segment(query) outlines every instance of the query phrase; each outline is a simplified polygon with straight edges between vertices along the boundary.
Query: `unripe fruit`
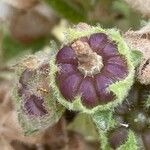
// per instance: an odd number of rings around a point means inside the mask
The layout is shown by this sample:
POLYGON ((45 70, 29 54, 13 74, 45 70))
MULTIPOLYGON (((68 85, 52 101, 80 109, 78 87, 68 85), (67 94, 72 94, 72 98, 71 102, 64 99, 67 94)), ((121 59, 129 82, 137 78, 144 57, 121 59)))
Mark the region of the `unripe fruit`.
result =
POLYGON ((130 51, 118 32, 114 30, 105 30, 99 27, 92 27, 88 25, 84 24, 79 24, 76 28, 68 30, 66 33, 66 42, 57 54, 55 65, 53 61, 50 64, 52 68, 51 79, 51 84, 55 92, 53 96, 56 96, 60 103, 66 106, 68 109, 79 110, 90 113, 96 110, 104 110, 109 109, 117 105, 122 102, 123 98, 125 97, 133 82, 134 72, 133 60, 131 58, 131 51, 130 51), (126 88, 123 89, 124 85, 126 88))
POLYGON ((74 97, 81 93, 82 97, 82 103, 87 107, 91 108, 98 105, 107 103, 114 100, 115 94, 112 92, 107 92, 107 88, 109 85, 126 77, 128 72, 127 63, 124 57, 118 51, 115 42, 111 41, 106 34, 102 33, 94 33, 96 34, 91 34, 89 38, 88 37, 81 37, 86 39, 87 38, 87 42, 82 42, 82 39, 76 40, 78 41, 73 42, 72 47, 68 45, 64 47, 58 52, 57 57, 57 63, 60 70, 57 76, 58 85, 62 94, 68 101, 72 101, 74 97), (81 53, 87 47, 83 48, 86 44, 89 50, 89 51, 81 53), (74 54, 77 53, 74 49, 79 50, 79 54, 74 54), (79 45, 74 46, 76 44, 80 44, 79 45))
POLYGON ((45 37, 48 35, 50 27, 50 25, 49 21, 39 14, 33 11, 29 11, 22 14, 22 13, 17 15, 13 18, 11 22, 10 27, 11 36, 15 38, 18 41, 24 43, 30 43, 40 38, 45 37))
POLYGON ((11 6, 6 3, 1 1, 0 4, 0 11, 1 9, 0 17, 0 21, 1 23, 5 22, 9 22, 14 15, 16 14, 16 10, 11 6))
POLYGON ((52 126, 58 121, 62 114, 64 110, 64 108, 53 99, 51 92, 51 88, 48 82, 49 80, 49 59, 50 53, 40 52, 35 55, 31 56, 25 60, 20 63, 17 70, 19 79, 18 80, 18 86, 15 90, 16 100, 15 104, 18 112, 18 118, 22 127, 23 127, 25 134, 32 134, 32 133, 41 131, 50 126, 52 126))
POLYGON ((88 25, 84 23, 80 23, 74 28, 70 28, 66 33, 66 39, 65 43, 54 58, 50 60, 50 84, 53 90, 53 95, 62 105, 71 110, 78 111, 91 115, 92 118, 97 127, 101 141, 102 149, 108 150, 109 146, 107 142, 106 134, 108 130, 114 127, 116 122, 113 118, 113 112, 115 107, 122 104, 123 100, 127 96, 130 89, 133 83, 134 79, 135 68, 139 60, 141 55, 135 51, 131 51, 117 30, 113 29, 104 30, 99 26, 94 27, 88 25))

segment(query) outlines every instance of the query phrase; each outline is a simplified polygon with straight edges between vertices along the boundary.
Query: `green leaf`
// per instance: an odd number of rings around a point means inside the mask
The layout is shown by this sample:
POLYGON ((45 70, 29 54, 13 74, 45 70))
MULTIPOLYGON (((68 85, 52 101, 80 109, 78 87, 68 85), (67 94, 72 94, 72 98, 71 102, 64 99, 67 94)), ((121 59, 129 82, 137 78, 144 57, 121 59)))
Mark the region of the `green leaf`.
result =
POLYGON ((47 42, 48 44, 48 40, 44 38, 37 40, 30 44, 27 44, 25 45, 16 41, 7 34, 4 34, 3 37, 2 42, 2 46, 4 59, 5 61, 10 59, 16 56, 24 51, 28 50, 32 50, 32 52, 35 52, 42 49, 47 42))
POLYGON ((108 110, 109 111, 105 110, 107 111, 103 111, 95 112, 92 116, 92 118, 96 125, 99 131, 100 130, 106 131, 115 125, 115 122, 113 118, 112 117, 112 112, 108 110))
POLYGON ((113 116, 112 111, 106 110, 108 111, 99 111, 95 112, 92 116, 92 118, 97 128, 99 135, 99 139, 101 144, 101 148, 104 150, 106 150, 110 149, 110 148, 107 137, 107 131, 115 127, 116 124, 115 119, 114 121, 112 114, 113 116))
POLYGON ((86 21, 86 15, 84 11, 79 9, 80 8, 75 7, 69 3, 66 2, 68 1, 62 0, 46 0, 44 1, 48 4, 55 10, 63 17, 64 17, 72 22, 76 23, 82 21, 86 21))
POLYGON ((130 14, 130 8, 129 7, 124 1, 120 0, 117 0, 113 2, 112 8, 113 10, 118 12, 119 13, 123 14, 124 16, 128 18, 130 14))
POLYGON ((129 130, 128 134, 128 138, 126 142, 124 142, 126 143, 122 145, 116 150, 138 150, 138 146, 137 142, 136 138, 137 139, 133 131, 129 130))
POLYGON ((83 135, 86 139, 93 140, 97 140, 98 138, 98 134, 96 130, 96 128, 92 120, 91 116, 83 113, 79 113, 73 121, 73 122, 69 124, 68 129, 71 130, 78 132, 83 135))
MULTIPOLYGON (((51 127, 56 124, 63 114, 65 110, 65 109, 61 104, 57 103, 56 99, 52 96, 51 92, 52 92, 50 87, 46 87, 47 93, 37 92, 38 87, 44 88, 45 83, 49 81, 50 77, 48 75, 49 68, 40 72, 41 67, 47 65, 51 56, 51 51, 47 50, 49 51, 40 51, 38 52, 33 55, 25 56, 25 58, 19 62, 15 69, 16 75, 15 73, 16 79, 16 83, 18 83, 21 77, 22 77, 22 74, 25 70, 30 69, 25 65, 20 65, 24 62, 30 60, 28 59, 35 60, 36 60, 34 65, 34 61, 32 64, 34 67, 35 63, 37 66, 35 67, 33 72, 37 70, 37 74, 31 75, 26 83, 27 86, 29 87, 27 92, 24 93, 20 95, 18 92, 19 88, 18 88, 17 84, 14 86, 13 92, 12 94, 14 107, 17 113, 18 118, 18 122, 22 128, 22 132, 27 136, 33 135, 34 134, 38 134, 44 131, 46 128, 51 127), (31 101, 34 99, 30 98, 31 95, 35 95, 35 101, 39 101, 37 97, 41 97, 42 99, 42 103, 37 106, 40 106, 46 112, 41 115, 37 114, 36 113, 31 115, 30 110, 25 107, 26 100, 27 96, 31 101), (38 66, 37 64, 38 61, 38 66)), ((24 90, 24 88, 23 84, 21 84, 23 88, 24 90)))
POLYGON ((133 50, 131 51, 131 55, 133 62, 134 66, 137 67, 138 66, 140 62, 142 57, 143 57, 143 53, 137 50, 133 50))

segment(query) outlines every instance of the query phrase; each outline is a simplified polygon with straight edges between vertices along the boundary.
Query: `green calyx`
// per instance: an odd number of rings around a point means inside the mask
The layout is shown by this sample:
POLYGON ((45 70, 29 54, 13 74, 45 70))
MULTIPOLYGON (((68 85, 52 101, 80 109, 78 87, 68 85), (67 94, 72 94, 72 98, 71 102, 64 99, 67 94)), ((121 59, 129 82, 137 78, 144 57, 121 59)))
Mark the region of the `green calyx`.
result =
POLYGON ((22 105, 23 107, 22 98, 19 97, 17 92, 15 89, 13 94, 15 98, 15 106, 18 118, 18 121, 22 129, 23 134, 26 136, 34 135, 38 134, 43 131, 47 128, 52 126, 56 124, 58 122, 64 111, 64 107, 60 105, 54 100, 53 101, 52 97, 47 97, 45 104, 48 111, 48 114, 44 115, 46 116, 39 117, 35 116, 30 116, 23 110, 22 105))
MULTIPOLYGON (((55 78, 58 70, 58 66, 54 63, 56 62, 55 57, 51 58, 50 63, 50 70, 51 68, 50 75, 50 84, 53 90, 53 94, 59 102, 63 105, 68 109, 76 111, 79 111, 90 114, 93 114, 100 110, 101 111, 109 110, 113 111, 113 108, 117 106, 119 104, 121 104, 124 99, 128 94, 128 92, 130 89, 133 83, 134 79, 135 67, 135 63, 137 66, 137 58, 133 57, 135 52, 131 51, 121 36, 119 32, 115 29, 111 29, 105 30, 98 26, 92 27, 92 26, 84 30, 79 29, 81 30, 75 28, 71 28, 66 31, 66 39, 65 44, 67 44, 72 42, 75 40, 79 39, 80 37, 89 36, 92 34, 97 33, 104 33, 112 40, 116 42, 118 46, 118 50, 121 55, 125 56, 127 62, 128 68, 128 75, 123 79, 110 85, 107 90, 110 91, 111 91, 116 95, 116 99, 113 101, 103 105, 99 105, 91 109, 89 109, 82 105, 81 101, 81 97, 80 95, 76 96, 72 102, 68 102, 61 94, 59 89, 57 86, 55 78)), ((139 56, 138 59, 139 61, 139 56)))
POLYGON ((14 87, 13 93, 14 103, 15 109, 17 113, 18 121, 22 129, 23 134, 30 136, 28 135, 38 134, 40 133, 47 128, 52 126, 57 123, 60 118, 62 115, 65 109, 62 105, 57 102, 52 95, 50 86, 45 86, 46 80, 47 82, 50 80, 48 74, 49 69, 47 68, 40 71, 41 68, 48 64, 49 60, 49 58, 52 54, 50 52, 46 52, 42 51, 28 57, 24 60, 20 61, 16 69, 16 73, 17 77, 16 81, 18 85, 14 87), (37 73, 30 76, 27 74, 24 80, 26 81, 20 81, 23 72, 27 69, 34 72, 36 71, 37 73), (42 99, 42 103, 40 103, 38 99, 34 99, 30 98, 30 95, 37 95, 37 97, 41 97, 42 99), (25 103, 27 99, 28 97, 29 99, 27 108, 25 108, 25 103), (19 91, 19 87, 23 88, 22 94, 20 95, 19 91), (41 114, 44 108, 44 112, 43 115, 39 115, 41 114), (25 89, 28 92, 24 92, 25 89))
POLYGON ((128 133, 127 139, 125 143, 120 146, 120 147, 116 149, 118 150, 128 150, 126 149, 138 150, 138 147, 137 138, 134 133, 133 131, 129 130, 128 133))
MULTIPOLYGON (((106 90, 111 91, 116 95, 116 99, 113 101, 103 105, 99 105, 93 108, 89 109, 84 106, 81 102, 81 97, 80 95, 76 96, 72 102, 68 102, 62 95, 56 83, 56 79, 55 78, 59 68, 58 67, 55 62, 56 62, 56 58, 55 57, 51 58, 50 63, 50 84, 53 90, 53 94, 56 99, 64 106, 68 109, 70 110, 79 111, 88 114, 92 117, 92 119, 96 126, 99 133, 99 137, 101 142, 100 141, 102 150, 107 150, 111 149, 110 144, 109 146, 107 135, 108 131, 116 127, 117 126, 117 122, 113 117, 114 108, 122 104, 123 101, 128 94, 128 92, 130 89, 134 81, 135 68, 138 64, 139 63, 142 56, 141 53, 140 53, 135 50, 131 50, 126 43, 120 34, 116 29, 111 29, 105 30, 100 27, 101 26, 98 26, 94 27, 86 28, 86 30, 79 30, 75 28, 71 28, 66 31, 66 39, 65 44, 71 43, 76 40, 82 37, 87 36, 87 37, 95 33, 105 33, 111 40, 115 41, 118 47, 118 52, 126 58, 126 60, 128 68, 128 75, 123 79, 110 85, 106 90)), ((125 144, 121 145, 120 149, 123 148, 123 150, 128 146, 131 146, 131 143, 135 145, 136 148, 134 132, 129 132, 128 139, 125 144)))

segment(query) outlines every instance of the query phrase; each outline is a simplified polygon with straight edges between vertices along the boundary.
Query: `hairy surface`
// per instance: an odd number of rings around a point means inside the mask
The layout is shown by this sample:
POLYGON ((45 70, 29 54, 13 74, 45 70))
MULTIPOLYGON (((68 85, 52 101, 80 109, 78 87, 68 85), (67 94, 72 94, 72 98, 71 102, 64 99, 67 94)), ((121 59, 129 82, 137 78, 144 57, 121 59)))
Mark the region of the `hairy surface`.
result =
POLYGON ((143 145, 142 149, 146 148, 145 149, 147 150, 150 149, 150 145, 149 141, 150 137, 149 123, 150 117, 150 112, 149 107, 146 106, 147 101, 150 93, 149 88, 150 90, 150 86, 149 85, 145 86, 139 85, 141 84, 136 83, 132 88, 129 93, 128 97, 124 100, 123 104, 122 104, 115 109, 114 118, 116 118, 116 119, 118 123, 118 127, 117 127, 109 133, 109 142, 112 148, 117 148, 121 145, 124 144, 127 139, 129 130, 133 130, 136 134, 138 136, 138 140, 141 141, 142 141, 143 145))
MULTIPOLYGON (((65 46, 58 52, 56 62, 59 68, 57 75, 57 82, 59 87, 62 94, 68 101, 72 101, 76 95, 81 95, 82 102, 85 106, 89 107, 93 107, 102 104, 107 103, 113 100, 115 96, 112 92, 107 91, 108 86, 113 83, 125 78, 128 72, 127 64, 125 58, 119 54, 116 43, 112 41, 108 38, 106 34, 102 33, 95 33, 89 37, 83 37, 72 44, 65 46), (96 67, 96 74, 92 69, 92 72, 90 69, 93 67, 93 64, 88 66, 93 60, 97 60, 97 56, 100 56, 103 64, 99 70, 96 67), (77 43, 79 44, 79 41, 85 44, 81 45, 76 50, 77 43), (91 73, 89 73, 89 69, 91 71, 91 73), (82 66, 82 71, 80 70, 82 66)), ((95 67, 98 64, 99 67, 99 62, 96 61, 95 67)))

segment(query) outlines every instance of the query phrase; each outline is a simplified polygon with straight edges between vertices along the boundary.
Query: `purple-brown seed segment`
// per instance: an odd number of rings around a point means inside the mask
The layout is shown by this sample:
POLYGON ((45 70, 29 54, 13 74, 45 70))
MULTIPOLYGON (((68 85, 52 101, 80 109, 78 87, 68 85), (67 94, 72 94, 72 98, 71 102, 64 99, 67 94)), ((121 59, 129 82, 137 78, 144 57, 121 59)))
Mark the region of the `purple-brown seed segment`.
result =
POLYGON ((75 73, 79 72, 76 67, 75 65, 71 64, 65 64, 61 63, 60 65, 59 63, 58 69, 59 67, 59 72, 57 76, 57 79, 63 82, 67 77, 75 73))
POLYGON ((98 99, 95 88, 93 79, 91 77, 87 77, 83 79, 81 84, 80 85, 79 90, 78 88, 78 93, 81 95, 81 99, 83 103, 84 104, 88 107, 95 106, 98 104, 98 99))
POLYGON ((57 57, 56 59, 58 64, 61 63, 78 64, 77 63, 77 61, 75 53, 72 48, 68 46, 65 46, 58 52, 57 57))
POLYGON ((108 91, 107 89, 109 85, 113 83, 112 79, 106 76, 102 75, 96 75, 95 78, 95 83, 97 94, 99 97, 99 103, 106 103, 110 101, 112 101, 112 100, 115 96, 113 93, 108 91))
POLYGON ((33 94, 29 96, 30 97, 25 98, 24 108, 26 113, 29 115, 40 117, 44 116, 44 115, 48 114, 48 113, 43 104, 44 102, 44 98, 33 94))
POLYGON ((126 77, 128 73, 127 63, 125 59, 118 51, 117 44, 113 41, 110 40, 108 36, 104 33, 95 33, 88 37, 82 37, 62 48, 58 53, 56 58, 56 62, 59 68, 56 77, 59 89, 63 97, 71 102, 77 95, 81 95, 81 100, 82 104, 88 107, 92 108, 100 104, 105 104, 115 99, 114 93, 107 90, 108 86, 126 77))
POLYGON ((111 57, 108 59, 107 59, 106 63, 109 64, 114 64, 125 67, 127 66, 127 64, 124 57, 123 56, 121 57, 120 55, 116 55, 118 56, 111 57))
POLYGON ((92 34, 89 39, 89 41, 90 47, 94 50, 92 51, 96 51, 96 52, 103 49, 107 43, 108 42, 107 39, 107 35, 103 33, 94 33, 96 34, 92 34))
POLYGON ((112 148, 116 149, 123 144, 125 144, 123 143, 127 140, 128 130, 129 129, 122 127, 119 128, 111 132, 111 134, 109 136, 109 142, 112 148))
POLYGON ((28 69, 27 69, 24 71, 23 72, 19 80, 19 83, 23 85, 24 86, 26 86, 29 81, 30 80, 33 75, 34 77, 34 75, 36 72, 32 70, 28 69))
POLYGON ((60 86, 59 84, 60 90, 62 94, 66 99, 70 101, 74 99, 75 95, 76 97, 78 93, 77 92, 79 85, 81 82, 83 77, 79 74, 74 74, 68 77, 62 82, 60 82, 60 86))
POLYGON ((116 56, 114 55, 119 55, 117 48, 117 46, 114 42, 110 41, 112 42, 108 42, 102 50, 102 52, 100 52, 104 55, 103 56, 108 58, 109 57, 116 56))
POLYGON ((101 72, 108 72, 112 75, 111 76, 119 80, 123 78, 127 75, 128 71, 127 73, 126 67, 124 67, 114 64, 107 64, 106 66, 105 64, 103 71, 101 72))
POLYGON ((145 130, 145 131, 142 136, 143 142, 146 150, 149 150, 150 148, 150 129, 149 129, 145 130))

